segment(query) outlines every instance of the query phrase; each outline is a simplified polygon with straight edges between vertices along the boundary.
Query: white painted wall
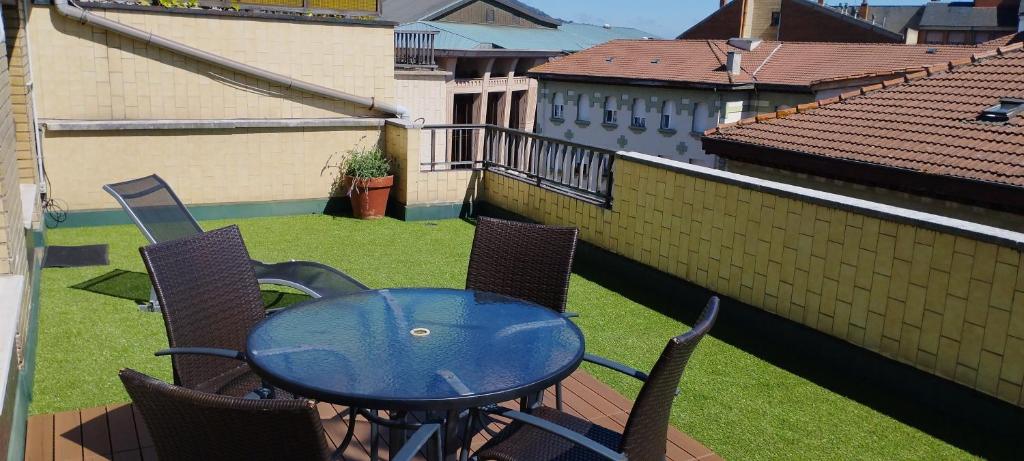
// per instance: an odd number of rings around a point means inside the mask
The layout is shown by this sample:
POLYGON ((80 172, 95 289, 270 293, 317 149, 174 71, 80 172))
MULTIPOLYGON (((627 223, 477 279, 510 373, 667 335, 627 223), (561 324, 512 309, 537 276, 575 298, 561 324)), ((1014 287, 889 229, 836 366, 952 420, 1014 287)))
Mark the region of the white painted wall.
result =
POLYGON ((749 91, 717 92, 710 90, 680 89, 570 82, 545 80, 540 82, 537 113, 537 131, 547 136, 615 150, 628 150, 709 167, 720 166, 716 157, 704 154, 700 139, 703 132, 721 123, 731 123, 763 112, 774 111, 778 105, 794 105, 811 101, 816 98, 809 94, 767 93, 755 94, 749 91), (646 129, 630 127, 634 104, 638 99, 643 102, 638 105, 646 111, 646 129), (603 124, 606 102, 612 97, 618 110, 616 125, 603 124), (661 116, 666 101, 672 101, 671 130, 661 130, 661 116), (566 102, 562 119, 552 119, 552 103, 557 94, 566 102), (578 120, 580 94, 590 106, 583 110, 585 120, 578 120))

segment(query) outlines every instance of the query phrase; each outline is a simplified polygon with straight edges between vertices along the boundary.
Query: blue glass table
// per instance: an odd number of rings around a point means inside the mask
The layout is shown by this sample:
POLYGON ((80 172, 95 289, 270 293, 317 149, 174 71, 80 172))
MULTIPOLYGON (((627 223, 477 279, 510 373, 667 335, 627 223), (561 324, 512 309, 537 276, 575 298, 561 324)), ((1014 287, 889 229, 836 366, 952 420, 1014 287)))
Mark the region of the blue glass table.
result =
MULTIPOLYGON (((447 412, 449 421, 462 410, 532 396, 568 377, 581 363, 584 352, 584 338, 577 326, 552 310, 524 301, 490 293, 440 289, 396 289, 363 292, 318 300, 271 315, 249 333, 246 352, 252 369, 275 386, 305 397, 357 408, 378 410, 447 412)), ((451 453, 458 447, 449 446, 453 435, 449 427, 445 451, 451 453)))

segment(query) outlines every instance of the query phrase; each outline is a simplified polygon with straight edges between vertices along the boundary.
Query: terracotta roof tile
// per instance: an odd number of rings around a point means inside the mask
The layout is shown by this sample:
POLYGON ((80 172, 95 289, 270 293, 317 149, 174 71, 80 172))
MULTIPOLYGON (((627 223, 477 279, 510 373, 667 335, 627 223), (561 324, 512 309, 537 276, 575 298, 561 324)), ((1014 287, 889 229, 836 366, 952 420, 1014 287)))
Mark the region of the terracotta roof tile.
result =
POLYGON ((844 94, 841 101, 793 114, 776 113, 776 117, 758 117, 758 122, 741 127, 721 128, 709 135, 713 138, 845 160, 858 161, 919 172, 1024 187, 1024 115, 1018 115, 1004 124, 977 121, 980 112, 1006 98, 1024 98, 1024 51, 1003 50, 999 55, 954 67, 948 71, 887 88, 869 91, 855 98, 844 94))
POLYGON ((740 85, 754 83, 769 85, 807 87, 826 82, 859 78, 899 76, 910 73, 919 73, 938 65, 948 67, 949 61, 970 62, 975 53, 982 57, 1007 41, 993 41, 980 46, 952 46, 881 44, 786 42, 764 42, 753 51, 745 51, 732 46, 726 40, 617 40, 553 61, 532 69, 532 73, 545 75, 635 81, 654 81, 676 84, 740 85), (723 68, 729 51, 739 52, 742 56, 740 75, 731 75, 723 68))

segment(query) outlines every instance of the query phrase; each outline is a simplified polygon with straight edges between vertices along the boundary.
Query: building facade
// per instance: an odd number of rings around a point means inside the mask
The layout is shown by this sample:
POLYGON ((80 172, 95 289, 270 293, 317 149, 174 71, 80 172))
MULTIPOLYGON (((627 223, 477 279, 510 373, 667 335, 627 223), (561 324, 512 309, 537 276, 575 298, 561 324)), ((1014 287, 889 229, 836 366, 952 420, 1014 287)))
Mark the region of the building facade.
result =
POLYGON ((614 150, 639 151, 665 158, 710 167, 722 167, 722 161, 704 152, 700 138, 705 130, 777 110, 790 108, 911 73, 948 59, 965 58, 979 50, 972 47, 933 47, 890 44, 837 44, 769 42, 737 39, 730 40, 614 41, 535 68, 530 73, 541 82, 536 131, 549 136, 614 150))

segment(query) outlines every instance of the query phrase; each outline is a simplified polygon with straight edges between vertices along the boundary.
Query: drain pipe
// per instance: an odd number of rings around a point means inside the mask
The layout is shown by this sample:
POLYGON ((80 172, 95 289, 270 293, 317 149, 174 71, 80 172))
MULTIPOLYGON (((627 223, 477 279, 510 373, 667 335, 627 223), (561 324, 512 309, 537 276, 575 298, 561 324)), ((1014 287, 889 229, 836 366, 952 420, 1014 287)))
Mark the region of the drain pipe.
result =
POLYGON ((85 25, 89 25, 103 29, 149 44, 162 48, 181 55, 281 85, 288 89, 293 89, 324 98, 349 102, 369 109, 394 115, 400 118, 409 118, 409 110, 402 106, 378 101, 373 97, 358 96, 312 83, 299 80, 236 61, 183 44, 106 18, 89 12, 76 5, 69 3, 69 0, 53 0, 59 14, 85 25))

